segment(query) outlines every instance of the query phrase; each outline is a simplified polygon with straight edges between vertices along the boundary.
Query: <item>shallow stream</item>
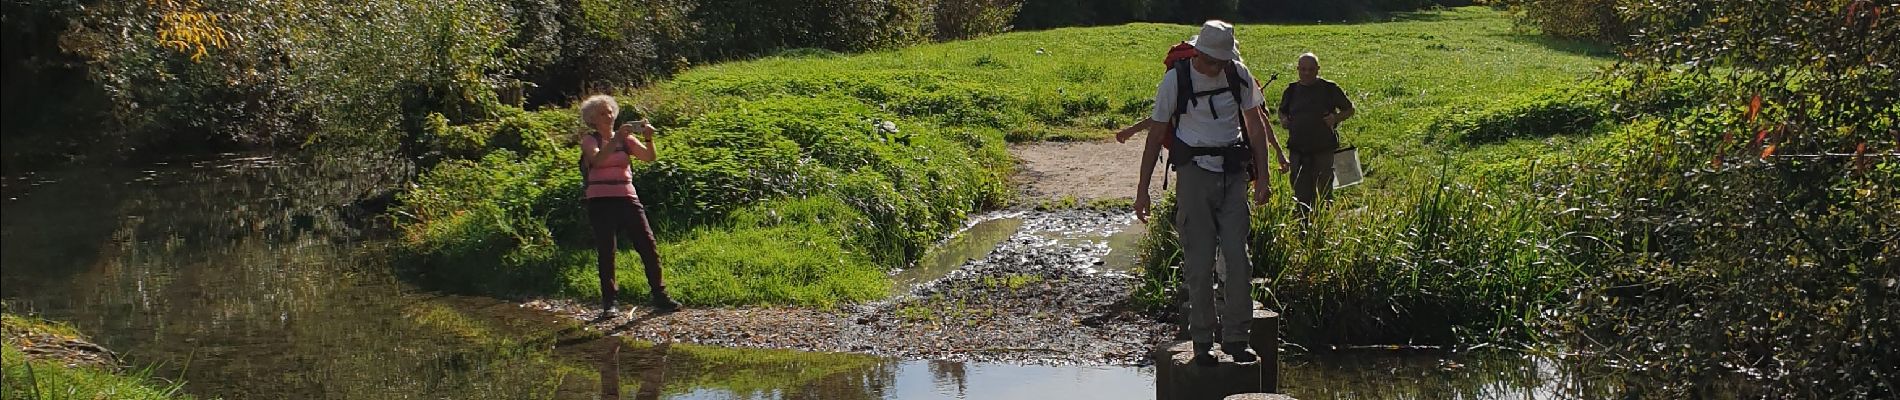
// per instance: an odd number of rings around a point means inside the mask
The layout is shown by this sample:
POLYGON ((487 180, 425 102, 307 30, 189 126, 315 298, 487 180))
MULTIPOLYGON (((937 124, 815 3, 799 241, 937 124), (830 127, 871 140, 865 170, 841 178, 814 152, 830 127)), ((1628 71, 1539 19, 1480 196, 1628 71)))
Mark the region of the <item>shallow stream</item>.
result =
MULTIPOLYGON (((1045 365, 893 359, 861 355, 642 343, 590 333, 565 318, 503 300, 429 292, 398 280, 373 249, 385 242, 364 231, 366 217, 355 202, 395 186, 395 168, 329 167, 241 154, 206 159, 173 161, 145 168, 94 169, 17 175, 0 179, 4 221, 0 223, 0 287, 8 310, 69 322, 134 365, 156 365, 155 376, 188 381, 184 390, 201 398, 399 399, 654 398, 677 399, 781 398, 807 399, 1152 399, 1152 368, 1126 365, 1045 365)), ((1283 389, 1302 399, 1548 398, 1576 392, 1569 377, 1548 360, 1514 355, 1471 356, 1440 353, 1360 352, 1286 359, 1283 389)), ((897 278, 903 288, 935 279, 986 253, 1025 227, 1023 214, 985 216, 897 278)), ((1104 246, 1108 251, 1093 267, 1111 273, 1133 269, 1132 243, 1140 227, 1127 220, 1124 229, 1045 237, 1059 245, 1104 246)))

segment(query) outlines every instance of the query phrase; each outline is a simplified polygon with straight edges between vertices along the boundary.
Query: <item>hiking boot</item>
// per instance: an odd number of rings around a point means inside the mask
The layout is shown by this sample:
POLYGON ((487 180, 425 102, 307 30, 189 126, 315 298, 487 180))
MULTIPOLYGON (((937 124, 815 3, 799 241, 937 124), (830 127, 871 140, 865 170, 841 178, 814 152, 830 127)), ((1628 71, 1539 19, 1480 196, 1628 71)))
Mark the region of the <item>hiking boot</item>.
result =
POLYGON ((610 285, 605 285, 601 291, 600 310, 599 318, 603 320, 609 319, 620 314, 621 310, 617 307, 618 295, 618 287, 610 285))
POLYGON ((596 321, 608 321, 618 317, 622 314, 618 307, 611 305, 604 306, 596 317, 596 321))
POLYGON ((655 313, 669 313, 677 311, 681 308, 681 304, 671 299, 665 292, 661 292, 653 297, 650 304, 655 313))
POLYGON ((1258 357, 1249 346, 1248 342, 1244 341, 1235 341, 1233 342, 1226 342, 1222 344, 1222 352, 1231 356, 1236 363, 1244 364, 1251 363, 1258 361, 1258 357))
POLYGON ((1211 354, 1213 346, 1212 343, 1195 342, 1193 345, 1194 354, 1192 360, 1195 365, 1202 366, 1214 366, 1218 364, 1218 360, 1211 354))

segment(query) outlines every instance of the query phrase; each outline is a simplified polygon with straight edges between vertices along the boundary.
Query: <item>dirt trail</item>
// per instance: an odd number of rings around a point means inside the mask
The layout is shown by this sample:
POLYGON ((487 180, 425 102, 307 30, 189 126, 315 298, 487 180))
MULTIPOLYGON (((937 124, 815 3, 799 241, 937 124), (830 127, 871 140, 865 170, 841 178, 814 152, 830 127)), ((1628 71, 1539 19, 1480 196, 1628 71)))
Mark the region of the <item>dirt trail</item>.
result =
MULTIPOLYGON (((1048 200, 1072 197, 1083 200, 1132 198, 1138 182, 1142 146, 1136 140, 1125 143, 1111 141, 1089 142, 1040 143, 1013 145, 1008 150, 1021 160, 1016 179, 1030 200, 1048 200)), ((1151 197, 1160 195, 1162 167, 1158 165, 1150 189, 1151 197)))

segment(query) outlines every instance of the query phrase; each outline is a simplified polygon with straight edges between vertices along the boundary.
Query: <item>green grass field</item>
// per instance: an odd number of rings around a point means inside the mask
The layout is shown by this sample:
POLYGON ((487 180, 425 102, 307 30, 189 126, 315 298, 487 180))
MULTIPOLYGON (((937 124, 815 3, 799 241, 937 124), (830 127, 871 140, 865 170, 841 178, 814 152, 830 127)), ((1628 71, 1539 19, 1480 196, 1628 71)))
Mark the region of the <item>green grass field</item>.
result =
MULTIPOLYGON (((1197 32, 1192 25, 1132 24, 1107 27, 1068 28, 1007 34, 979 39, 852 56, 799 54, 696 68, 661 86, 668 90, 698 96, 714 94, 734 102, 779 95, 808 96, 845 95, 915 117, 993 126, 1024 139, 1101 140, 1115 129, 1145 118, 1163 70, 1159 59, 1167 47, 1197 32), (915 103, 954 103, 944 97, 971 98, 967 107, 915 107, 915 103)), ((1261 80, 1277 72, 1282 78, 1267 93, 1270 103, 1277 102, 1280 88, 1295 78, 1292 63, 1300 53, 1313 52, 1321 56, 1324 77, 1340 83, 1363 112, 1346 126, 1346 143, 1362 147, 1379 162, 1406 160, 1436 152, 1419 145, 1425 126, 1450 110, 1480 108, 1524 94, 1569 84, 1612 63, 1607 49, 1556 41, 1516 30, 1506 14, 1483 8, 1462 8, 1440 12, 1405 14, 1391 22, 1333 25, 1242 25, 1237 27, 1243 58, 1261 80)))
MULTIPOLYGON (((832 304, 873 299, 887 293, 886 269, 908 263, 973 210, 1010 203, 1006 143, 1049 140, 1107 140, 1114 130, 1146 117, 1161 73, 1160 57, 1167 47, 1195 33, 1193 25, 1132 24, 1011 33, 973 40, 854 55, 798 50, 765 59, 697 67, 672 80, 622 96, 662 126, 661 161, 636 170, 636 181, 660 231, 670 284, 677 296, 692 304, 832 304), (892 121, 898 133, 877 129, 878 121, 892 121)), ((1281 73, 1279 86, 1293 79, 1292 62, 1301 52, 1319 53, 1326 77, 1343 84, 1361 112, 1344 126, 1346 144, 1359 146, 1375 178, 1341 194, 1341 208, 1408 206, 1450 153, 1455 164, 1516 163, 1522 157, 1566 146, 1574 139, 1522 140, 1476 146, 1427 139, 1431 125, 1449 112, 1489 109, 1521 96, 1569 86, 1612 61, 1597 50, 1516 31, 1507 15, 1483 7, 1402 15, 1389 22, 1325 25, 1241 25, 1241 52, 1258 76, 1281 73)), ((556 189, 573 181, 571 148, 530 152, 546 156, 491 156, 478 162, 449 162, 425 175, 422 189, 407 196, 409 241, 431 280, 454 281, 446 287, 496 294, 550 294, 586 298, 597 291, 572 195, 556 189)), ((646 288, 630 251, 620 257, 622 292, 641 299, 646 288)), ((549 110, 523 117, 557 122, 571 110, 549 110)), ((1381 208, 1369 222, 1393 216, 1381 208)))

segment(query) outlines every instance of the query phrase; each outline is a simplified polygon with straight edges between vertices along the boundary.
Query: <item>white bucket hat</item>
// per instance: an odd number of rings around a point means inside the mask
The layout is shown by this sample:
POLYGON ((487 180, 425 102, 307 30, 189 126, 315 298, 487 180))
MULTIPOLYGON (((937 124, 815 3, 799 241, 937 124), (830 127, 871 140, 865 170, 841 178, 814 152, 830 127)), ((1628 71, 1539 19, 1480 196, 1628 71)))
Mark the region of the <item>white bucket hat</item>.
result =
POLYGON ((1199 34, 1189 39, 1187 43, 1191 45, 1200 53, 1218 59, 1232 61, 1241 61, 1237 41, 1234 35, 1234 28, 1232 24, 1219 20, 1209 20, 1203 24, 1199 34))

